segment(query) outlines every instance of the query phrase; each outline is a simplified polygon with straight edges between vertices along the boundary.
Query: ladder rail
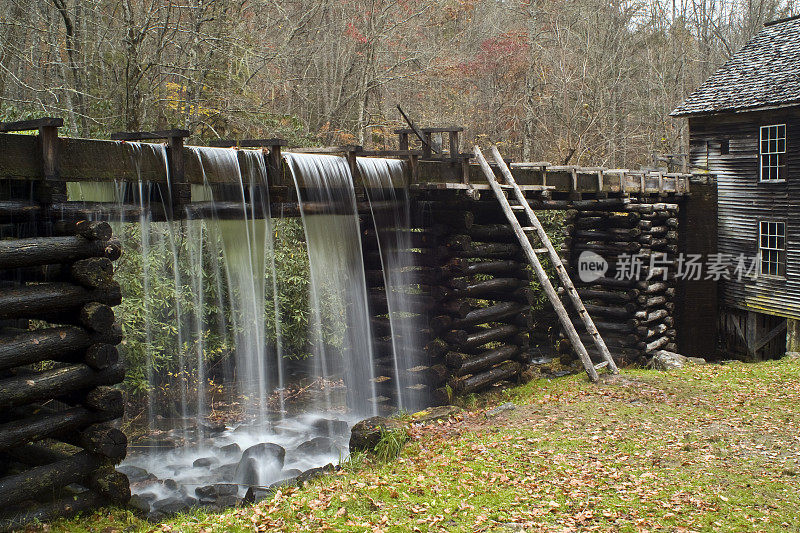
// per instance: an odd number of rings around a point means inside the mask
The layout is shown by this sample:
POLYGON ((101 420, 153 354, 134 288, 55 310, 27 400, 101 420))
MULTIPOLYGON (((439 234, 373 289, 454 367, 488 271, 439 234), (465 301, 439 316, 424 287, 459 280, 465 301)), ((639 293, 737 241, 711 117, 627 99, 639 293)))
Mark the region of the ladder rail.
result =
POLYGON ((558 275, 561 283, 584 324, 586 330, 592 338, 603 359, 613 374, 618 374, 619 371, 606 345, 584 305, 555 248, 546 233, 541 223, 529 204, 495 145, 489 150, 505 179, 507 184, 512 186, 518 203, 523 206, 528 219, 535 230, 540 241, 546 249, 558 275))
POLYGON ((494 175, 492 170, 479 147, 475 145, 474 154, 514 231, 548 298, 553 306, 560 321, 571 343, 576 350, 591 381, 595 381, 599 379, 597 372, 586 349, 581 340, 577 331, 536 254, 530 241, 513 212, 510 205, 494 175))

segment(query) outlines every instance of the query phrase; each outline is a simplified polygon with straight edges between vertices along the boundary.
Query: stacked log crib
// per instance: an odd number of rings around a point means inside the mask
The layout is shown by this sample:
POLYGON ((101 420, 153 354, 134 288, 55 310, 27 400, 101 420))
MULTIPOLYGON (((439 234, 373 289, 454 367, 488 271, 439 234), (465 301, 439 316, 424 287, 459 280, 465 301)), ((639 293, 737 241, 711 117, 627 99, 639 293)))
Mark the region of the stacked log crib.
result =
POLYGON ((440 403, 447 400, 443 387, 448 375, 442 362, 445 349, 444 343, 435 337, 430 327, 430 316, 436 305, 435 291, 431 289, 438 278, 436 265, 441 257, 439 233, 432 228, 386 226, 376 231, 373 217, 361 217, 363 252, 372 330, 374 338, 373 347, 376 365, 376 401, 381 411, 389 414, 399 407, 407 410, 421 409, 431 399, 440 403), (412 405, 401 405, 397 392, 402 389, 404 398, 411 399, 412 405), (397 350, 404 356, 396 359, 391 355, 397 350))
MULTIPOLYGON (((677 225, 678 205, 671 203, 631 203, 618 210, 580 210, 571 212, 565 230, 567 237, 563 251, 579 293, 609 348, 620 364, 641 363, 658 349, 676 351, 673 314, 675 289, 674 284, 678 242, 677 225), (579 262, 587 260, 586 252, 592 252, 608 263, 608 269, 596 279, 584 268, 582 273, 579 262)), ((568 360, 573 352, 568 342, 562 340, 558 348, 568 360)), ((599 354, 590 350, 590 354, 599 361, 599 354)))
POLYGON ((0 294, 0 503, 0 530, 8 530, 34 520, 43 521, 93 508, 106 502, 125 503, 131 497, 127 478, 114 470, 114 465, 125 457, 127 443, 125 435, 112 423, 123 416, 124 403, 121 391, 112 387, 125 377, 116 346, 122 339, 112 307, 121 303, 120 287, 113 279, 113 263, 121 254, 119 243, 112 238, 111 226, 103 222, 58 223, 47 225, 47 237, 0 239, 0 277, 3 290, 0 294))
POLYGON ((429 215, 430 231, 435 231, 441 242, 438 253, 442 267, 437 269, 438 285, 432 291, 437 303, 431 319, 431 329, 445 352, 441 360, 447 376, 447 395, 463 395, 481 390, 501 382, 515 380, 519 378, 529 358, 530 298, 530 272, 524 260, 521 248, 509 227, 484 221, 471 203, 428 205, 421 201, 419 212, 429 215))

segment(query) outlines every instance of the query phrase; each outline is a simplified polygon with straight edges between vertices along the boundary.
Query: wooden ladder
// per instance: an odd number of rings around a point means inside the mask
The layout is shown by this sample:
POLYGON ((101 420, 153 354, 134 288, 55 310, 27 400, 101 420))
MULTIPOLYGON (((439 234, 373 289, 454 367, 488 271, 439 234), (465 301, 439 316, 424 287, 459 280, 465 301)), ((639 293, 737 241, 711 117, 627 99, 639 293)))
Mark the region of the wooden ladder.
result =
POLYGON ((479 147, 475 145, 474 154, 517 237, 547 296, 554 308, 571 344, 578 354, 591 381, 598 381, 598 370, 605 367, 614 375, 619 372, 607 347, 587 311, 558 254, 538 218, 525 198, 523 193, 515 181, 511 172, 494 145, 491 149, 491 154, 502 174, 506 183, 501 185, 479 147), (593 340, 604 361, 594 365, 568 313, 558 296, 538 257, 538 253, 548 253, 563 287, 593 340), (514 211, 524 211, 531 227, 522 227, 514 211), (535 250, 529 236, 534 232, 545 248, 535 250), (504 189, 513 191, 515 205, 511 204, 506 196, 504 189))

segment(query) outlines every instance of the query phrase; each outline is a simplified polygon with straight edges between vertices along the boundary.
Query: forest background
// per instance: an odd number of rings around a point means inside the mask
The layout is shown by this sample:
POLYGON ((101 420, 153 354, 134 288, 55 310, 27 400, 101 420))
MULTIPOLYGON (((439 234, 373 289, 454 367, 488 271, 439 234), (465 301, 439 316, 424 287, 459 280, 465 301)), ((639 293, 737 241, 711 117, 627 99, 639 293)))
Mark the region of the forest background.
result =
POLYGON ((4 0, 0 5, 0 121, 47 115, 64 117, 68 136, 103 137, 112 132, 182 127, 193 131, 195 144, 215 138, 286 137, 292 144, 357 144, 378 148, 394 146, 392 130, 403 125, 394 105, 400 103, 421 125, 464 125, 467 141, 498 142, 509 157, 630 168, 650 163, 653 153, 681 153, 686 143, 686 122, 669 118, 669 112, 768 21, 797 13, 796 0, 219 0, 4 0))

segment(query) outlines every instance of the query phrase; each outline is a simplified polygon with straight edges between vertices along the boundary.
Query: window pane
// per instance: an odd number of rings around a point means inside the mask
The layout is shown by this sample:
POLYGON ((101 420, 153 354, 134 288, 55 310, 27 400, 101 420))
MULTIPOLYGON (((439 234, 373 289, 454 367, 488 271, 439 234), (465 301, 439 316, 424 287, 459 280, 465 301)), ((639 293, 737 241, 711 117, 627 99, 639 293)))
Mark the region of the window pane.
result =
POLYGON ((759 240, 758 238, 760 259, 761 273, 765 275, 776 276, 784 276, 785 268, 785 243, 786 224, 783 222, 763 221, 759 221, 759 240))

